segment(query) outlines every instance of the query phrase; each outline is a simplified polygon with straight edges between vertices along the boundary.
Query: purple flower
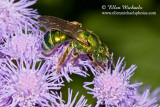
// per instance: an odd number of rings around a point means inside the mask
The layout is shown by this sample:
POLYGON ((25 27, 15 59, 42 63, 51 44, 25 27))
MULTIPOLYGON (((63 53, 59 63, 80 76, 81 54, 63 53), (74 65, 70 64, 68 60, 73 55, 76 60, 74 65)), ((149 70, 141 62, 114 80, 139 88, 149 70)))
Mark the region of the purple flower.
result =
POLYGON ((11 35, 9 34, 14 34, 17 30, 17 29, 21 28, 21 30, 25 28, 26 25, 29 29, 27 30, 31 30, 35 28, 34 27, 37 27, 39 26, 38 21, 34 20, 37 19, 39 16, 36 10, 35 10, 31 8, 26 8, 36 3, 36 0, 17 0, 19 1, 13 0, 1 0, 0 5, 0 32, 3 32, 7 34, 8 35, 0 35, 0 37, 9 36, 11 35), (27 23, 27 25, 24 24, 27 23), (33 24, 34 26, 33 28, 33 24))
POLYGON ((72 79, 68 76, 73 73, 73 74, 77 74, 82 76, 84 77, 86 77, 90 74, 87 74, 88 68, 84 65, 87 63, 88 65, 89 61, 90 60, 85 59, 85 56, 81 55, 80 56, 75 63, 73 63, 74 59, 73 55, 72 57, 72 52, 68 55, 67 60, 63 63, 62 63, 60 68, 60 72, 58 73, 58 66, 59 60, 61 56, 64 52, 67 46, 68 48, 69 44, 67 43, 62 44, 61 46, 57 47, 56 48, 54 52, 49 56, 44 56, 43 54, 40 56, 38 57, 43 57, 44 59, 48 61, 48 62, 51 66, 51 71, 56 72, 59 74, 57 75, 60 75, 64 77, 65 77, 68 82, 72 81, 72 79), (83 61, 82 59, 83 57, 83 61))
POLYGON ((72 96, 72 94, 73 90, 68 89, 68 101, 66 104, 65 101, 62 100, 62 93, 60 93, 60 100, 54 105, 57 107, 90 107, 92 106, 85 103, 87 103, 87 99, 84 98, 86 97, 82 95, 78 101, 79 102, 75 103, 78 95, 79 93, 78 91, 73 99, 72 96), (61 103, 58 103, 59 102, 61 103))
POLYGON ((49 67, 46 62, 39 61, 39 59, 35 58, 31 61, 32 60, 25 60, 25 58, 23 56, 19 58, 21 59, 15 60, 11 60, 8 58, 6 58, 0 66, 0 106, 11 107, 19 106, 22 107, 22 106, 29 107, 37 105, 40 106, 50 106, 49 103, 50 102, 56 102, 57 97, 52 90, 58 90, 63 86, 62 82, 64 81, 59 81, 58 77, 56 76, 54 72, 50 72, 49 69, 49 67))
POLYGON ((160 94, 158 97, 158 95, 160 92, 160 88, 158 88, 155 90, 150 94, 149 90, 150 91, 148 88, 146 91, 144 91, 142 95, 137 92, 136 97, 136 101, 134 105, 132 106, 137 107, 160 107, 157 103, 159 100, 160 102, 160 94))
MULTIPOLYGON (((18 59, 23 53, 26 58, 32 58, 36 56, 41 52, 41 45, 39 41, 42 40, 38 37, 41 36, 41 32, 37 31, 37 32, 33 34, 34 33, 26 33, 28 32, 23 33, 19 28, 19 31, 16 32, 15 35, 10 38, 6 39, 5 40, 0 46, 0 52, 3 53, 3 54, 8 56, 12 59, 18 59)), ((24 29, 27 30, 27 28, 24 29)))
POLYGON ((104 72, 105 73, 100 73, 99 75, 95 76, 94 80, 91 82, 85 82, 84 88, 91 91, 92 92, 88 92, 89 94, 93 94, 94 96, 93 95, 94 99, 96 97, 98 101, 97 102, 96 107, 97 107, 100 105, 105 105, 106 107, 115 106, 119 107, 119 105, 121 105, 124 103, 129 106, 133 104, 134 103, 134 99, 135 91, 138 86, 142 84, 143 83, 131 84, 129 82, 130 77, 133 75, 133 71, 137 68, 135 67, 137 66, 133 65, 129 68, 130 69, 124 70, 126 65, 125 63, 123 67, 121 67, 122 63, 124 59, 124 57, 120 62, 120 57, 116 65, 116 68, 113 70, 112 70, 110 65, 108 68, 108 63, 106 69, 104 72), (87 86, 94 85, 94 87, 93 89, 87 86))

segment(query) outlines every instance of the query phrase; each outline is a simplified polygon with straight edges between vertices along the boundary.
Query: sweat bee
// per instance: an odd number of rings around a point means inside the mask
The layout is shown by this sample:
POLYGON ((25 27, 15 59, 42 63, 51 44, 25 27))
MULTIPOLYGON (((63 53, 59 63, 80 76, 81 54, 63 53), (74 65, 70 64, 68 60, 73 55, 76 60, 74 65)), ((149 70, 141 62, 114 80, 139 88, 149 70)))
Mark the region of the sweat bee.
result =
POLYGON ((105 44, 101 43, 100 39, 99 38, 96 34, 89 30, 82 27, 82 23, 81 25, 80 23, 75 21, 71 22, 69 22, 59 18, 51 16, 40 16, 38 19, 43 26, 47 29, 47 33, 44 36, 42 44, 42 53, 45 55, 50 55, 54 51, 55 47, 63 43, 63 42, 70 41, 70 45, 66 48, 64 52, 60 57, 57 68, 59 74, 61 67, 61 65, 66 61, 68 56, 71 52, 71 50, 73 50, 72 53, 76 62, 80 54, 84 54, 88 55, 90 59, 97 68, 101 69, 99 66, 99 64, 104 65, 107 61, 107 60, 111 61, 111 56, 109 53, 108 48, 105 44))

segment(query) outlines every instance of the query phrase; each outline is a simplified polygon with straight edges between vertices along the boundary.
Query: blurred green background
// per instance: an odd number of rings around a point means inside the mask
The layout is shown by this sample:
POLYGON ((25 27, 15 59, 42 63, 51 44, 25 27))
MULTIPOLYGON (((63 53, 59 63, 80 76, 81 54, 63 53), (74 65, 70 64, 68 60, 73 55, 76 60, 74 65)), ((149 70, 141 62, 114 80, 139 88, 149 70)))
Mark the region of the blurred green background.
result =
MULTIPOLYGON (((38 0, 36 4, 32 7, 38 9, 39 15, 47 15, 54 16, 70 21, 77 21, 82 23, 84 28, 94 31, 100 38, 110 49, 110 53, 113 52, 114 54, 115 61, 117 61, 118 57, 125 57, 125 61, 127 65, 126 69, 133 64, 137 65, 139 67, 135 71, 134 75, 131 79, 132 82, 138 81, 144 83, 142 87, 145 86, 152 86, 152 90, 159 86, 160 86, 160 20, 160 0, 38 0), (137 6, 139 5, 144 8, 141 10, 124 10, 127 11, 137 11, 152 12, 156 12, 156 15, 149 16, 149 15, 134 16, 120 15, 102 15, 101 11, 114 11, 107 8, 104 10, 102 9, 102 5, 115 5, 119 6, 126 5, 133 5, 137 6)), ((70 77, 74 80, 69 83, 65 82, 66 86, 62 88, 63 96, 66 101, 68 101, 66 97, 68 92, 68 87, 72 89, 74 94, 78 91, 80 92, 79 99, 82 94, 86 96, 87 99, 89 99, 88 103, 94 103, 97 99, 92 99, 92 95, 87 95, 85 90, 82 86, 84 81, 92 81, 93 75, 87 78, 82 77, 77 75, 73 75, 70 77)), ((115 11, 124 11, 123 9, 115 11)))

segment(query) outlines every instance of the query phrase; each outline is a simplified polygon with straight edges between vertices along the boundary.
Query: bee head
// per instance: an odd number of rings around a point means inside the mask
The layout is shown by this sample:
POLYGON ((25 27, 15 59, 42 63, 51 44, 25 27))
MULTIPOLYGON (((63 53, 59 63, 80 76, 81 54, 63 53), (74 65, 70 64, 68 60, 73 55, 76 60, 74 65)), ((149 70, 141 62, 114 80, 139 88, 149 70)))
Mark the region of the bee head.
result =
POLYGON ((106 63, 108 59, 110 56, 110 54, 109 54, 107 46, 104 44, 100 44, 97 50, 93 55, 94 58, 97 62, 102 63, 106 63))

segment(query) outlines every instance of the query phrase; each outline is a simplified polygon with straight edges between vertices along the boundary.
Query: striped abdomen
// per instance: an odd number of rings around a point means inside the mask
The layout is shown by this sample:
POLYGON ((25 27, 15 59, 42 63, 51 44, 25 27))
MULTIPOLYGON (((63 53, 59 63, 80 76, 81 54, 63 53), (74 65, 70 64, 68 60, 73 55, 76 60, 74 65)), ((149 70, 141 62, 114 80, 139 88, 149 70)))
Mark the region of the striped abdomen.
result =
POLYGON ((48 31, 44 36, 42 44, 42 50, 43 54, 47 55, 51 54, 55 46, 59 45, 61 43, 71 39, 69 36, 59 31, 55 30, 53 31, 48 31))

